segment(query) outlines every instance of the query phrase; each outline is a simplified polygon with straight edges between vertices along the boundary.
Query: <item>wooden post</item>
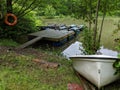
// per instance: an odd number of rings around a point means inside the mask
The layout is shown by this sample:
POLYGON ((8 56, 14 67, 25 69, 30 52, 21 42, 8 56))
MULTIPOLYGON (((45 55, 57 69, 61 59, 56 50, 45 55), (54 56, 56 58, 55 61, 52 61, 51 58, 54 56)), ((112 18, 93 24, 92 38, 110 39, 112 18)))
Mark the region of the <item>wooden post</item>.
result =
POLYGON ((38 36, 40 37, 37 37, 23 44, 18 47, 17 48, 17 49, 21 49, 26 48, 26 47, 31 45, 40 40, 44 37, 42 36, 38 36))

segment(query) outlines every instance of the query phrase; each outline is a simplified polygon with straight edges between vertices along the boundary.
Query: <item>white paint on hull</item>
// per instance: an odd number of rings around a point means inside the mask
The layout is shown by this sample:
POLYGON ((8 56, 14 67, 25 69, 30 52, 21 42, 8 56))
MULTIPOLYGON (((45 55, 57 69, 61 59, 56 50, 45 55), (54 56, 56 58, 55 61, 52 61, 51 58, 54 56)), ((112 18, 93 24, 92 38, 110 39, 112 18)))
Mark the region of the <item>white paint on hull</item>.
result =
POLYGON ((114 67, 113 69, 113 64, 117 58, 109 57, 111 56, 97 55, 76 55, 70 58, 73 60, 73 65, 74 69, 78 72, 84 77, 92 83, 99 88, 108 84, 118 79, 119 77, 119 75, 114 75, 115 71, 114 67), (90 60, 89 58, 88 56, 90 56, 90 60), (81 57, 85 56, 84 57, 84 58, 81 57))

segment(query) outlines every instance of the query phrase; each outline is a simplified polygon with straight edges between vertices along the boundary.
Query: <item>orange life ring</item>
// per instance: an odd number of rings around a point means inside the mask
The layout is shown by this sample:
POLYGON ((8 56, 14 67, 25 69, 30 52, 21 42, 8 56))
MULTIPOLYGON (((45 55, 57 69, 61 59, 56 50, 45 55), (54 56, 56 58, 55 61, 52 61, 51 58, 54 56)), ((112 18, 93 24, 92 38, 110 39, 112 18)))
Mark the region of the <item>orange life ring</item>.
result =
POLYGON ((14 14, 10 13, 8 13, 7 15, 6 13, 5 19, 5 23, 10 26, 14 26, 17 22, 17 18, 14 14), (13 19, 13 22, 9 22, 8 19, 10 17, 14 18, 13 19))

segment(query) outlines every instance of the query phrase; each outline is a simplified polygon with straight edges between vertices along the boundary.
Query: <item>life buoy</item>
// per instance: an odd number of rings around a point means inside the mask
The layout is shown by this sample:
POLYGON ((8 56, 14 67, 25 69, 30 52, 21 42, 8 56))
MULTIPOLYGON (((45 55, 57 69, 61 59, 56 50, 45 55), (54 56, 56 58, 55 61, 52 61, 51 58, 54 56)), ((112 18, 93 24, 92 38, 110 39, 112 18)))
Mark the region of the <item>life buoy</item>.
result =
POLYGON ((14 14, 10 13, 8 13, 7 15, 6 13, 5 19, 5 23, 10 26, 14 26, 17 22, 17 18, 14 14), (9 22, 8 19, 10 17, 14 18, 13 19, 13 22, 9 22))

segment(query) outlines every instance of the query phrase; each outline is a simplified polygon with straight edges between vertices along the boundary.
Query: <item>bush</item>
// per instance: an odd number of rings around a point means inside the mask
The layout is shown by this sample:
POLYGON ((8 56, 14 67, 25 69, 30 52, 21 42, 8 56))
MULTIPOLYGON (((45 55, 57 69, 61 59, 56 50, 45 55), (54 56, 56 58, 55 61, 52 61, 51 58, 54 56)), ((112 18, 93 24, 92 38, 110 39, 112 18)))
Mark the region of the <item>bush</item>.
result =
MULTIPOLYGON (((94 36, 93 35, 93 30, 89 30, 88 27, 85 27, 83 31, 83 41, 82 39, 83 46, 85 50, 84 54, 88 54, 89 55, 97 53, 96 52, 94 49, 93 45, 94 41, 93 40, 94 36)), ((97 48, 99 49, 99 45, 100 44, 96 43, 97 48)))
MULTIPOLYGON (((115 74, 119 74, 120 76, 120 60, 116 60, 113 65, 113 66, 116 70, 115 74)), ((120 56, 119 55, 119 57, 120 57, 120 56)))
MULTIPOLYGON (((113 65, 113 66, 116 70, 115 74, 119 74, 120 76, 120 60, 116 60, 113 65)), ((118 24, 114 24, 117 26, 117 30, 116 28, 114 31, 115 36, 120 30, 120 20, 116 23, 118 24)), ((120 50, 120 38, 119 37, 115 39, 115 40, 117 44, 116 48, 119 52, 120 50)), ((118 58, 120 58, 120 55, 118 55, 118 58)))
POLYGON ((18 21, 16 25, 14 26, 9 26, 4 23, 2 23, 2 25, 0 27, 0 38, 9 38, 17 41, 20 36, 23 35, 33 32, 37 31, 37 27, 36 26, 41 24, 42 23, 37 21, 40 19, 36 18, 36 17, 34 13, 29 13, 31 14, 28 14, 25 16, 21 18, 18 18, 18 21), (34 14, 34 18, 33 16, 34 14))
POLYGON ((47 5, 44 11, 44 16, 45 14, 46 18, 50 18, 48 19, 54 18, 55 14, 56 16, 56 10, 52 7, 54 6, 48 5, 47 5))
POLYGON ((120 14, 120 11, 119 10, 114 12, 113 11, 113 15, 118 16, 119 18, 120 14))

